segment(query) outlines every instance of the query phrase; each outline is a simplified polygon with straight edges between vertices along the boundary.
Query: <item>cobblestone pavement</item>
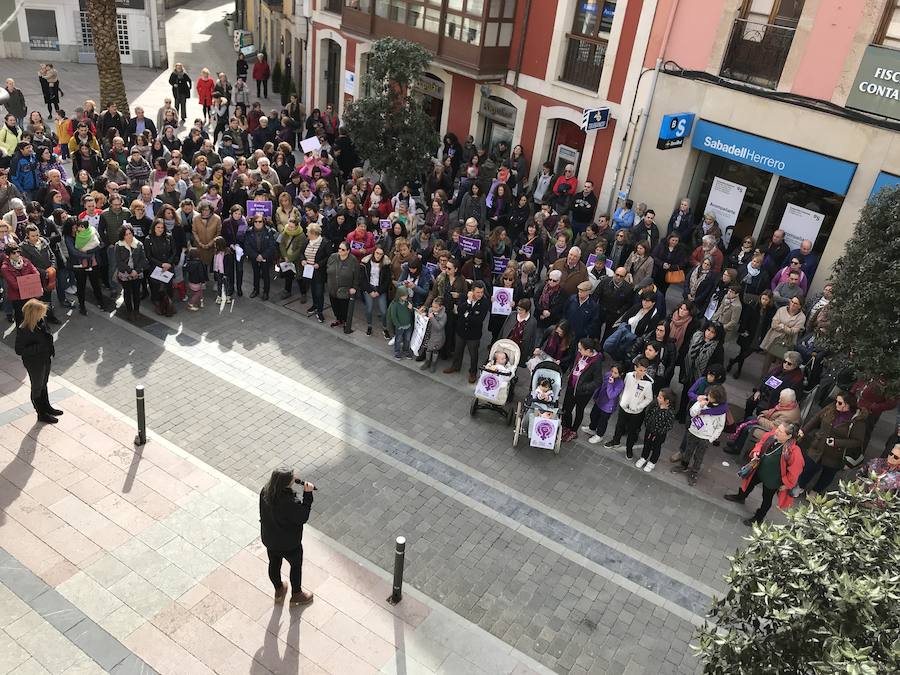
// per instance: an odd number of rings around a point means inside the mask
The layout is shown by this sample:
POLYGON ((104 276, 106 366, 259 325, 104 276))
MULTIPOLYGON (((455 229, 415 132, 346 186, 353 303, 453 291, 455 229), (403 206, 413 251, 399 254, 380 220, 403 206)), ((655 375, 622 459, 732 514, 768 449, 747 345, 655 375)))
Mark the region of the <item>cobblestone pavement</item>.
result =
POLYGON ((308 525, 305 529, 303 587, 315 593, 313 604, 301 608, 272 603, 273 588, 265 573, 266 554, 258 538, 258 496, 152 433, 140 449, 133 447, 134 423, 66 381, 53 377, 50 397, 66 411, 56 426, 35 423, 24 368, 12 358, 0 362, 0 598, 0 673, 87 675, 97 673, 160 675, 254 674, 495 673, 536 675, 548 669, 408 586, 399 605, 388 604, 392 578, 308 525))

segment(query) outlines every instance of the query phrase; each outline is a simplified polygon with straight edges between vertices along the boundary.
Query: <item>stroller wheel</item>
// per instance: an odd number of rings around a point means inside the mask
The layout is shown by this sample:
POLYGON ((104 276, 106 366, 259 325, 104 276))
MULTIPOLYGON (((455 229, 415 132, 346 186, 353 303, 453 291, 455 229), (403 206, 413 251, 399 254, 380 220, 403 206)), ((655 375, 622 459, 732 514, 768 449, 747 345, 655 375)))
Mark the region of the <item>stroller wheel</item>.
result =
POLYGON ((473 399, 472 403, 470 407, 470 416, 475 416, 478 409, 478 403, 477 399, 473 399))
POLYGON ((515 412, 515 421, 513 443, 514 448, 518 447, 522 426, 522 403, 520 402, 516 405, 515 412))

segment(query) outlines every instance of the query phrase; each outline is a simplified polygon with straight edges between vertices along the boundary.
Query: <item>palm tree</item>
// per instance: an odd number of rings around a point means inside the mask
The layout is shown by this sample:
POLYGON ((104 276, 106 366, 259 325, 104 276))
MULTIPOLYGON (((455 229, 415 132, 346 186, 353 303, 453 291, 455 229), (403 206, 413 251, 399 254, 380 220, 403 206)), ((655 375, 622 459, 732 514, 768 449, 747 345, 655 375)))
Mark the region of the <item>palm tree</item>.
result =
POLYGON ((117 33, 116 0, 86 0, 92 32, 100 87, 100 107, 104 108, 111 102, 116 103, 120 112, 125 116, 129 116, 129 107, 122 73, 117 33))

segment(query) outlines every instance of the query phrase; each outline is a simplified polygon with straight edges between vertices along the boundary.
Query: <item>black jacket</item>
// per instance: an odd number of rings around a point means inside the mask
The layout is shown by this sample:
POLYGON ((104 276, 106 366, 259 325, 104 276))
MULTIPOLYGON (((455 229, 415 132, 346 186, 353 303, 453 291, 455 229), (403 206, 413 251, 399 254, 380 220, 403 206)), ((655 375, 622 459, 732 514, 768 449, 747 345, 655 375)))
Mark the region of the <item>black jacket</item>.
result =
POLYGON ((308 520, 313 499, 313 492, 303 492, 302 502, 292 491, 287 491, 271 504, 267 503, 261 490, 259 503, 262 544, 268 549, 279 551, 289 551, 299 548, 301 544, 303 526, 308 520))
POLYGON ((35 326, 34 330, 28 330, 22 324, 17 328, 15 340, 15 353, 22 357, 23 363, 27 366, 31 363, 41 363, 50 360, 55 354, 53 338, 49 332, 43 319, 35 326))
POLYGON ((155 267, 161 267, 164 263, 168 263, 173 267, 178 263, 180 250, 176 250, 172 235, 165 233, 161 236, 153 234, 146 238, 144 245, 145 254, 148 264, 148 269, 152 272, 155 267))
POLYGON ((362 273, 361 288, 364 293, 378 292, 381 296, 387 294, 390 290, 392 279, 392 272, 390 264, 382 264, 377 287, 371 285, 370 281, 371 275, 371 269, 374 262, 371 256, 367 256, 362 263, 362 273))
MULTIPOLYGON (((654 330, 655 324, 660 320, 665 319, 665 316, 655 304, 638 322, 634 331, 635 335, 640 336, 644 335, 648 332, 654 330)), ((640 312, 642 305, 639 300, 629 310, 625 312, 617 323, 624 323, 640 312)))
POLYGON ((490 310, 490 302, 485 295, 472 306, 468 304, 467 296, 463 295, 458 301, 456 315, 456 334, 464 340, 480 340, 482 336, 484 321, 490 310))
MULTIPOLYGON (((583 397, 592 395, 596 389, 603 381, 603 358, 597 358, 582 372, 578 379, 573 393, 577 397, 583 397)), ((571 370, 566 373, 564 382, 568 384, 571 370)), ((576 355, 573 365, 578 362, 580 356, 576 355)))

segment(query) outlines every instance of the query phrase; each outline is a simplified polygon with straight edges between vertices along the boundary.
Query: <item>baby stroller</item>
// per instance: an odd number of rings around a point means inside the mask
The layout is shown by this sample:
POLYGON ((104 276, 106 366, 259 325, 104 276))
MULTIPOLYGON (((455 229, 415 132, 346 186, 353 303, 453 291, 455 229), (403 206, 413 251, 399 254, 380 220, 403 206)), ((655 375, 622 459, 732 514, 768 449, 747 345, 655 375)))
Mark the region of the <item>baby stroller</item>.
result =
POLYGON ((520 347, 514 342, 507 339, 500 339, 490 347, 488 363, 480 369, 480 374, 470 408, 470 415, 474 417, 479 409, 492 410, 506 417, 507 425, 511 424, 515 413, 514 396, 514 390, 517 380, 516 372, 521 358, 520 347), (505 353, 508 361, 505 366, 493 369, 492 364, 495 354, 499 351, 505 353))
POLYGON ((560 451, 562 430, 559 413, 563 374, 560 365, 551 360, 547 360, 537 364, 532 373, 529 394, 523 402, 519 402, 516 409, 516 417, 514 429, 513 445, 517 448, 522 434, 531 441, 531 432, 535 416, 556 420, 556 432, 553 447, 554 454, 558 455, 560 451), (547 402, 534 399, 531 394, 537 387, 539 382, 544 379, 550 380, 552 395, 552 401, 547 402))

